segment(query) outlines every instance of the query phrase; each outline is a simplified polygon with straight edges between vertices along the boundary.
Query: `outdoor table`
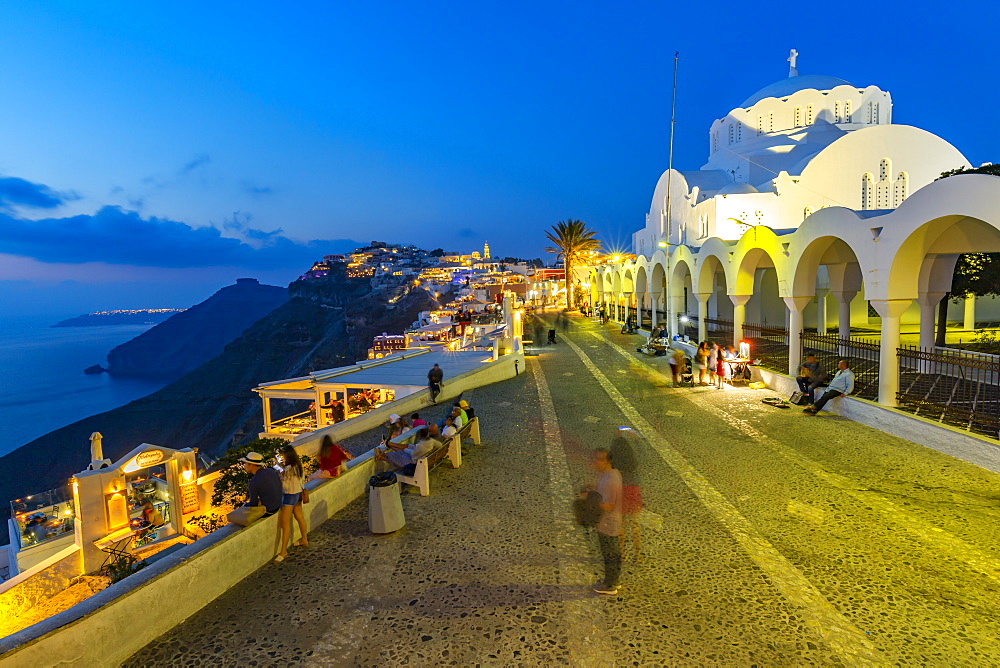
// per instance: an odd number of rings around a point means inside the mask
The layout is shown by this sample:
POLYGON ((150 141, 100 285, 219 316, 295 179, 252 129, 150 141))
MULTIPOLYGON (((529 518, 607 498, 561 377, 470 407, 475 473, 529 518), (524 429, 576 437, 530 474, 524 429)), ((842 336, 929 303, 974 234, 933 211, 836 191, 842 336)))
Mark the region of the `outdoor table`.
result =
POLYGON ((737 358, 728 358, 723 361, 729 365, 730 371, 729 381, 733 383, 738 381, 745 382, 749 381, 747 370, 747 366, 753 361, 749 359, 737 358))

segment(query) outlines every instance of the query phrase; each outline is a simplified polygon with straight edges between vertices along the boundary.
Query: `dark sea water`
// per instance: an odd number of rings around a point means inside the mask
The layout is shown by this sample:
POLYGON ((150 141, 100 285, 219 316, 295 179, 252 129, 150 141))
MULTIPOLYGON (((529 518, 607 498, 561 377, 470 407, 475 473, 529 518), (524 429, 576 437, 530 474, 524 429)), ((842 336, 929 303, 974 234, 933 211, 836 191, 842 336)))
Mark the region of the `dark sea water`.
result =
POLYGON ((50 321, 20 321, 16 322, 0 322, 0 455, 5 454, 48 432, 86 417, 115 408, 160 389, 166 383, 146 380, 112 378, 106 374, 85 375, 82 370, 94 364, 106 365, 106 355, 114 347, 131 339, 149 329, 152 325, 128 325, 61 328, 49 328, 50 321))

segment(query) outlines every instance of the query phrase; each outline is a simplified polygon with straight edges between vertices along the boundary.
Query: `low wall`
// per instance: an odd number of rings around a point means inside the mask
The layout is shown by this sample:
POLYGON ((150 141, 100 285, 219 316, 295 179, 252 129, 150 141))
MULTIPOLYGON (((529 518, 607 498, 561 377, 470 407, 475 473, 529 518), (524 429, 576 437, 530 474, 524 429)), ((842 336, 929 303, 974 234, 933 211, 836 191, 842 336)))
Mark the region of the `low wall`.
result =
MULTIPOLYGON (((1000 473, 1000 446, 995 442, 925 418, 883 406, 871 401, 854 397, 840 397, 830 401, 824 409, 892 435, 908 440, 994 472, 1000 473)), ((772 390, 786 398, 799 389, 793 377, 758 367, 752 367, 754 380, 761 380, 772 390)))
MULTIPOLYGON (((271 516, 245 528, 229 525, 186 547, 100 592, 73 608, 0 640, 0 662, 5 666, 30 668, 61 665, 99 666, 118 665, 134 653, 193 614, 272 559, 277 550, 277 516, 271 516)), ((307 506, 307 521, 311 527, 320 524, 364 493, 365 486, 374 469, 371 454, 351 460, 352 467, 340 478, 322 481, 310 486, 310 502, 307 506)))

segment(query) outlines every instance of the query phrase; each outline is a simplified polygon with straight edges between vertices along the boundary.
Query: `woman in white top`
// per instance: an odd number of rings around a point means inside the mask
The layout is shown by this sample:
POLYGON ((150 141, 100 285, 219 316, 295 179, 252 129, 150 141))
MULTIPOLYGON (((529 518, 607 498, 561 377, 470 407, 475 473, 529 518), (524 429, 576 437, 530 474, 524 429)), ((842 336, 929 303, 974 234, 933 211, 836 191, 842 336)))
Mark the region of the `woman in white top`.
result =
POLYGON ((273 562, 278 564, 287 557, 287 547, 292 537, 291 519, 294 514, 302 537, 295 546, 307 546, 308 542, 306 537, 307 529, 303 514, 302 501, 304 470, 294 446, 288 445, 282 451, 279 458, 283 466, 279 469, 282 483, 283 499, 279 514, 278 530, 279 534, 279 551, 273 562))

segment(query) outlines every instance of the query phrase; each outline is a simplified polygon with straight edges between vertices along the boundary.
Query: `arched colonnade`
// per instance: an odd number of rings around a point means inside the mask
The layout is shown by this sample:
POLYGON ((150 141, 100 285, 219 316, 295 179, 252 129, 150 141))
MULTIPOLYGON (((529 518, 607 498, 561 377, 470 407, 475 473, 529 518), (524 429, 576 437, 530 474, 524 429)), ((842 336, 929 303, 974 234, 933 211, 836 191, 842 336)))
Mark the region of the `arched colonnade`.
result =
POLYGON ((799 336, 803 329, 813 325, 823 334, 832 322, 842 339, 849 336, 852 320, 867 316, 869 303, 880 319, 879 404, 895 406, 899 371, 897 354, 902 314, 919 309, 920 347, 933 348, 936 307, 949 290, 959 254, 970 252, 1000 252, 1000 176, 962 175, 937 181, 919 190, 893 211, 855 211, 839 207, 825 208, 809 216, 797 229, 777 233, 768 227, 749 227, 736 242, 710 238, 698 247, 674 244, 620 264, 592 267, 590 302, 610 305, 612 317, 622 322, 634 306, 640 326, 666 326, 672 336, 678 334, 680 315, 698 316, 698 340, 706 340, 708 318, 732 319, 734 342, 741 341, 745 322, 781 323, 789 333, 789 373, 794 375, 799 366, 799 336), (828 307, 835 302, 835 316, 828 307))

